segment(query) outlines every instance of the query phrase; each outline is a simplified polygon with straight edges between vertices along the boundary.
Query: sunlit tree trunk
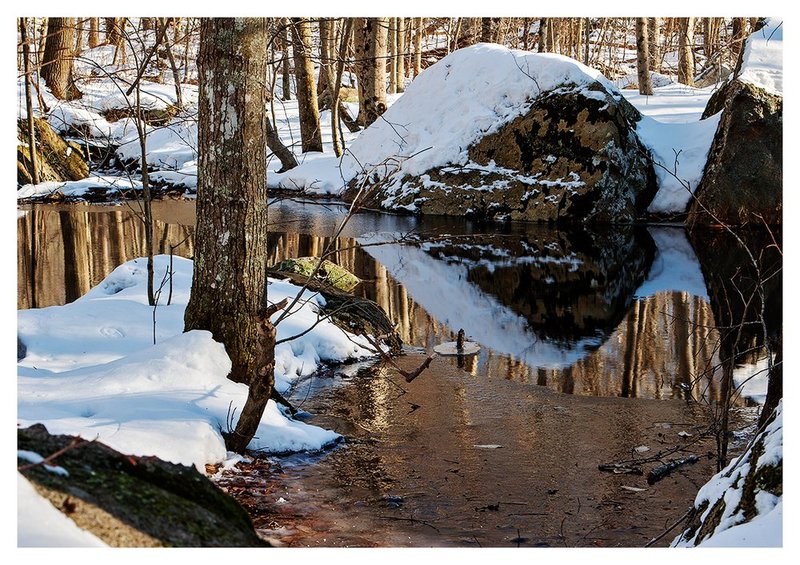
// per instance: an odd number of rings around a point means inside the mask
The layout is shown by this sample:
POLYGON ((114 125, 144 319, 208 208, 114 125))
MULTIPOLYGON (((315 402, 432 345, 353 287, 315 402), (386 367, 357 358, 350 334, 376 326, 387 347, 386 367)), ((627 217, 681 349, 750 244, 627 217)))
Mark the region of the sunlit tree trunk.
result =
POLYGON ((281 47, 283 55, 282 60, 282 98, 285 102, 291 100, 291 69, 289 52, 290 48, 289 33, 289 28, 290 24, 288 18, 280 18, 280 23, 281 29, 279 34, 280 38, 281 47))
POLYGON ((387 45, 388 67, 388 76, 389 80, 388 85, 388 94, 395 94, 397 91, 397 53, 396 49, 397 43, 397 18, 388 18, 388 36, 387 45))
POLYGON ((90 48, 95 48, 100 44, 99 33, 99 18, 93 17, 89 19, 89 27, 88 44, 90 48))
POLYGON ((649 49, 650 69, 651 71, 660 72, 660 62, 661 58, 660 51, 660 23, 659 18, 648 18, 648 31, 649 49))
POLYGON ((694 86, 694 54, 693 50, 694 36, 694 17, 687 17, 685 18, 680 18, 679 35, 679 51, 678 74, 678 82, 690 86, 694 86))
POLYGON ((547 46, 549 39, 549 18, 541 18, 539 21, 540 25, 539 30, 539 35, 538 52, 544 52, 547 50, 547 46))
POLYGON ((397 23, 396 44, 396 63, 395 67, 396 71, 396 88, 397 92, 404 92, 406 68, 405 63, 405 55, 406 47, 405 38, 406 34, 405 23, 405 18, 401 17, 396 18, 397 23))
POLYGON ((356 18, 354 25, 354 39, 355 69, 358 80, 359 94, 359 114, 357 119, 359 124, 366 127, 373 123, 386 109, 386 53, 389 18, 356 18))
POLYGON ((48 18, 47 37, 41 71, 41 76, 54 96, 62 100, 71 100, 80 98, 81 94, 74 83, 72 74, 74 41, 74 24, 71 18, 48 18))
POLYGON ((645 95, 652 95, 653 91, 649 72, 650 64, 647 18, 636 18, 636 35, 637 57, 637 69, 639 93, 645 95))
POLYGON ((303 152, 316 151, 320 152, 323 150, 322 143, 318 101, 314 73, 314 66, 311 56, 311 35, 310 22, 304 18, 292 18, 291 23, 296 84, 301 136, 301 146, 303 152))
POLYGON ((201 36, 198 69, 200 74, 199 97, 197 224, 194 275, 190 300, 186 312, 186 329, 207 329, 214 334, 215 339, 224 343, 233 363, 231 377, 238 382, 250 382, 256 332, 252 317, 261 306, 265 285, 265 259, 267 224, 266 152, 262 140, 265 127, 263 109, 269 100, 266 82, 267 65, 265 60, 267 37, 265 20, 245 18, 208 18, 201 21, 201 36))
POLYGON ((422 40, 422 38, 424 33, 423 18, 414 18, 414 25, 415 29, 414 38, 413 77, 415 77, 419 75, 421 71, 422 40))

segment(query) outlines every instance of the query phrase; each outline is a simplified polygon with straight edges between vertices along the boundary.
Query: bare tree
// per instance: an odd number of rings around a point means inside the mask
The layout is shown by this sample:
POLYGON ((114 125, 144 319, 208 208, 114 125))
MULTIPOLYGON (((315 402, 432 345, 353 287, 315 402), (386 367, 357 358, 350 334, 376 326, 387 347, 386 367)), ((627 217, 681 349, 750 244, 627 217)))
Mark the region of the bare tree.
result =
POLYGON ((89 19, 89 27, 88 44, 90 48, 95 48, 100 44, 99 33, 99 18, 93 17, 89 19))
POLYGON ((44 55, 41 71, 41 76, 54 96, 63 100, 72 100, 82 97, 74 82, 72 70, 73 65, 74 35, 74 24, 71 18, 48 18, 47 37, 45 44, 44 55))
POLYGON ((648 32, 647 18, 640 17, 636 19, 637 66, 639 93, 645 95, 652 95, 653 91, 649 72, 650 62, 648 32))
MULTIPOLYGON (((274 350, 275 334, 268 317, 258 322, 256 318, 266 304, 267 202, 267 157, 264 144, 259 142, 266 128, 264 109, 268 102, 266 54, 269 40, 266 20, 262 18, 203 18, 200 25, 201 38, 198 65, 200 80, 199 97, 197 223, 194 273, 190 298, 185 315, 185 330, 200 329, 210 330, 216 340, 223 343, 232 361, 230 379, 249 384, 248 405, 240 418, 240 424, 258 424, 261 414, 254 414, 250 396, 254 395, 266 405, 274 383, 274 365, 257 366, 260 331, 264 328, 274 350)), ((225 440, 229 450, 243 452, 253 435, 237 426, 237 430, 225 440)))
POLYGON ((303 152, 323 150, 321 132, 319 110, 313 62, 311 56, 311 32, 309 19, 303 18, 292 18, 291 23, 295 71, 301 138, 301 146, 303 152))
POLYGON ((650 69, 651 71, 660 72, 660 63, 661 59, 660 48, 660 18, 648 18, 648 33, 649 47, 650 69))
POLYGON ((413 69, 413 76, 415 77, 419 75, 421 71, 422 41, 422 37, 424 33, 423 18, 414 18, 414 46, 413 69))
POLYGON ((354 35, 355 71, 358 79, 359 101, 359 114, 357 118, 358 123, 365 127, 374 122, 386 109, 386 65, 389 18, 356 18, 354 22, 354 35))
POLYGON ((679 35, 679 51, 678 74, 678 82, 690 86, 694 86, 694 54, 693 50, 694 38, 694 28, 695 18, 691 17, 680 18, 679 35))

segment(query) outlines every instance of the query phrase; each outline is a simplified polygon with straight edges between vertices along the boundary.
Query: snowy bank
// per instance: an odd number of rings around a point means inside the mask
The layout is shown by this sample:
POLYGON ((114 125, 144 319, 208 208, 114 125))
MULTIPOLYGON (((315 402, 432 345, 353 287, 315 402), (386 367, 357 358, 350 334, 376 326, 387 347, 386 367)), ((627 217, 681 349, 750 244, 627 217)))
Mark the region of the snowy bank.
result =
MULTIPOLYGON (((175 256, 171 305, 166 304, 168 289, 165 285, 155 312, 155 340, 152 308, 146 302, 146 259, 138 259, 119 266, 102 283, 70 305, 18 311, 18 335, 27 348, 27 356, 18 363, 18 422, 21 427, 42 422, 51 433, 76 435, 99 440, 113 448, 132 455, 153 455, 173 463, 193 464, 202 471, 205 464, 222 461, 227 457, 221 432, 245 403, 247 387, 225 379, 231 363, 222 345, 213 341, 209 332, 197 331, 182 333, 184 312, 191 287, 192 261, 175 256)), ((276 347, 276 388, 284 392, 298 379, 312 374, 323 363, 369 356, 369 351, 359 345, 361 338, 346 334, 326 319, 303 337, 276 347)), ((336 440, 338 434, 287 418, 274 403, 270 402, 250 448, 272 452, 316 450, 336 440)), ((293 314, 278 326, 278 339, 294 336, 316 322, 323 298, 307 293, 293 314)), ((269 296, 273 302, 296 294, 300 289, 288 282, 271 280, 269 296)), ((156 286, 169 267, 169 256, 155 257, 156 286)))
POLYGON ((693 515, 690 519, 690 526, 672 542, 672 547, 782 547, 783 507, 782 501, 783 441, 782 400, 764 431, 758 434, 744 454, 734 460, 700 489, 695 499, 693 515))

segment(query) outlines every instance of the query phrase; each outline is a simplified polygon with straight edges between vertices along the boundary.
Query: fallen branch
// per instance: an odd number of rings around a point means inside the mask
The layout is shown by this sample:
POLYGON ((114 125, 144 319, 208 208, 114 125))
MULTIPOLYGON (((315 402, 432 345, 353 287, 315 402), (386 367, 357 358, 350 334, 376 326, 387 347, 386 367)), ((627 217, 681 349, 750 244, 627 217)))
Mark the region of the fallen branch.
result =
POLYGON ((664 465, 658 467, 650 472, 647 477, 647 481, 650 486, 667 476, 673 470, 686 464, 692 464, 698 462, 699 460, 698 456, 691 455, 689 457, 672 461, 664 465))
POLYGON ((38 466, 46 466, 52 463, 55 459, 61 455, 86 443, 90 443, 90 441, 75 436, 68 445, 38 462, 20 466, 16 469, 20 472, 25 471, 38 466))

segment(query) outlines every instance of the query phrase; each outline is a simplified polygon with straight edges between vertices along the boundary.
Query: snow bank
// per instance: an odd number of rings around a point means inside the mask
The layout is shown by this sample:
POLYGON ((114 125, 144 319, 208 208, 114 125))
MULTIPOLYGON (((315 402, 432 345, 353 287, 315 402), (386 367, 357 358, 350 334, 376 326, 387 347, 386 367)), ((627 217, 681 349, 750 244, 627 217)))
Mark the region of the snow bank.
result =
MULTIPOLYGON (((146 302, 146 259, 138 259, 119 266, 103 282, 70 305, 18 311, 18 335, 27 347, 27 355, 18 365, 18 422, 22 427, 42 422, 52 434, 77 434, 88 439, 96 438, 117 450, 136 455, 154 455, 171 462, 196 465, 203 472, 205 464, 225 460, 226 454, 220 430, 227 430, 232 408, 240 412, 247 395, 247 387, 225 379, 231 363, 221 344, 214 342, 208 331, 183 332, 183 318, 191 287, 192 261, 175 256, 172 305, 166 305, 166 287, 156 310, 156 345, 153 345, 153 310, 146 302)), ((276 387, 285 392, 294 381, 315 371, 321 363, 369 356, 360 339, 345 333, 326 320, 301 338, 276 347, 276 387)), ((334 432, 288 419, 274 403, 270 402, 250 448, 274 452, 316 450, 338 438, 334 432)), ((278 326, 278 339, 294 336, 317 321, 322 298, 307 293, 293 314, 278 326)), ((269 300, 278 301, 299 291, 298 287, 282 281, 270 281, 269 300)), ((169 256, 157 256, 154 266, 157 286, 169 266, 169 256)))
POLYGON ((782 44, 783 20, 775 18, 770 18, 762 29, 755 32, 746 39, 742 56, 742 64, 738 79, 763 89, 770 93, 782 96, 783 76, 783 67, 782 60, 783 48, 782 44))
POLYGON ((43 182, 36 185, 32 184, 24 185, 17 190, 17 199, 48 197, 57 193, 72 198, 85 196, 92 189, 101 189, 111 194, 128 190, 142 190, 142 183, 137 180, 132 180, 124 177, 96 175, 77 181, 53 181, 43 182))
POLYGON ((755 516, 747 522, 739 505, 743 497, 747 476, 766 466, 782 466, 783 452, 782 400, 776 411, 776 416, 755 442, 763 444, 763 450, 757 460, 753 461, 753 452, 750 448, 743 456, 734 460, 700 489, 694 503, 696 509, 708 504, 701 517, 701 521, 709 517, 717 502, 724 499, 724 510, 711 536, 701 540, 697 540, 697 531, 692 535, 685 532, 673 540, 672 547, 778 547, 782 546, 782 521, 783 513, 782 496, 776 496, 758 486, 750 487, 754 492, 755 516))

